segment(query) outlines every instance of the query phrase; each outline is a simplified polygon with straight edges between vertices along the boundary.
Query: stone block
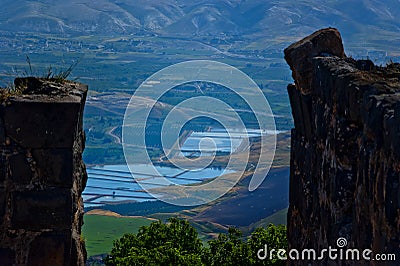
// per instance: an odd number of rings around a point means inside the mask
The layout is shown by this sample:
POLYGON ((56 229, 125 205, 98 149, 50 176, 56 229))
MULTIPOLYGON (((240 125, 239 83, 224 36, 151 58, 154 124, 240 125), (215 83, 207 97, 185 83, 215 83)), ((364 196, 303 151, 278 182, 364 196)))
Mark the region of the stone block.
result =
POLYGON ((43 266, 66 265, 70 265, 71 241, 71 233, 67 231, 62 232, 45 232, 40 235, 33 240, 29 246, 28 263, 29 266, 43 266))
POLYGON ((9 157, 10 173, 10 177, 15 184, 29 184, 31 180, 32 176, 32 171, 29 164, 25 154, 16 154, 18 155, 13 155, 9 157))
POLYGON ((50 190, 37 191, 15 192, 12 193, 12 215, 11 222, 14 229, 36 230, 43 229, 55 229, 60 230, 72 228, 73 215, 72 210, 73 209, 72 194, 70 190, 64 189, 52 189, 50 190))
POLYGON ((4 112, 5 128, 7 135, 15 141, 21 146, 25 148, 65 148, 72 147, 76 134, 76 130, 78 129, 79 113, 81 109, 81 104, 79 99, 73 99, 57 102, 45 101, 39 98, 18 98, 10 100, 10 105, 4 106, 4 112))
POLYGON ((46 185, 51 186, 63 187, 67 188, 71 188, 73 183, 73 153, 72 149, 38 149, 32 151, 32 155, 35 162, 36 162, 36 166, 41 179, 45 181, 46 185))

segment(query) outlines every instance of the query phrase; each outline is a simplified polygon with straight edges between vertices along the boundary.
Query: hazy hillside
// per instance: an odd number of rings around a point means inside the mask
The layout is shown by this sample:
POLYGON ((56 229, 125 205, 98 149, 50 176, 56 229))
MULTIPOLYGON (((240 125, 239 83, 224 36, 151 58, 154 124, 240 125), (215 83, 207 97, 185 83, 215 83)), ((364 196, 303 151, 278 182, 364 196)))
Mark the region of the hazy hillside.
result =
POLYGON ((294 35, 299 36, 321 27, 332 26, 337 27, 345 34, 381 33, 396 34, 400 33, 400 0, 379 1, 375 0, 346 0, 300 1, 286 0, 280 1, 250 0, 221 0, 217 1, 207 0, 107 0, 73 0, 69 1, 59 0, 41 0, 37 1, 17 0, 4 0, 0 14, 0 30, 9 31, 20 31, 77 34, 113 34, 146 32, 164 35, 184 36, 226 34, 230 35, 234 34, 252 36, 287 36, 294 35))

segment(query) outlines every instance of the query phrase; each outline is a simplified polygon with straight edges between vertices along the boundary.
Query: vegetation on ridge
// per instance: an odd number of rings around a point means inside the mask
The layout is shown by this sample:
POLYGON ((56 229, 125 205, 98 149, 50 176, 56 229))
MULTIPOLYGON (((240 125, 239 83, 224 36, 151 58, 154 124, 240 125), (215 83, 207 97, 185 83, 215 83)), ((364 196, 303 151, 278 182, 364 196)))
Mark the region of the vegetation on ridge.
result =
POLYGON ((286 230, 286 225, 275 226, 271 224, 264 228, 257 228, 247 240, 243 239, 241 231, 234 228, 230 228, 227 234, 219 234, 218 238, 210 241, 204 246, 199 238, 196 230, 187 221, 174 218, 170 218, 168 223, 163 223, 160 221, 153 222, 148 226, 142 226, 137 234, 126 234, 118 240, 114 241, 114 246, 110 254, 105 260, 106 265, 285 265, 286 261, 277 259, 276 252, 272 257, 262 260, 257 257, 257 253, 260 249, 264 249, 266 244, 269 249, 287 249, 286 230))
POLYGON ((71 74, 73 70, 79 62, 78 60, 69 65, 68 69, 62 70, 55 70, 51 65, 46 68, 45 73, 41 75, 35 72, 33 67, 29 56, 26 56, 26 61, 28 65, 28 69, 24 69, 23 71, 19 71, 12 69, 16 77, 13 83, 9 83, 5 88, 0 88, 0 102, 6 102, 9 97, 23 94, 27 91, 40 91, 41 87, 43 87, 44 83, 50 82, 48 83, 62 84, 66 82, 68 78, 71 74))

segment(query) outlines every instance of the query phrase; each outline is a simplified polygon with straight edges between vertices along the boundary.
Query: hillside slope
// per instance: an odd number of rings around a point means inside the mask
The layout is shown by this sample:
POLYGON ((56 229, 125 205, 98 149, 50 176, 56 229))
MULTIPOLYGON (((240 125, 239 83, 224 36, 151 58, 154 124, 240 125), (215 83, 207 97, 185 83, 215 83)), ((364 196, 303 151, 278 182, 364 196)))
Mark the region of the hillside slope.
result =
POLYGON ((400 5, 398 0, 379 1, 373 0, 350 1, 342 0, 333 1, 329 0, 319 1, 314 0, 306 1, 295 1, 291 0, 273 1, 255 0, 251 1, 237 0, 224 0, 220 1, 204 0, 187 1, 183 0, 165 0, 157 1, 140 0, 136 1, 120 0, 72 0, 67 2, 60 0, 41 0, 37 1, 19 0, 12 1, 5 0, 0 11, 0 30, 9 31, 20 31, 74 34, 106 34, 111 35, 124 33, 128 34, 142 32, 165 35, 183 36, 224 34, 231 35, 245 35, 255 38, 262 36, 300 35, 316 28, 330 26, 342 29, 342 34, 370 34, 377 31, 395 36, 400 30, 400 5))

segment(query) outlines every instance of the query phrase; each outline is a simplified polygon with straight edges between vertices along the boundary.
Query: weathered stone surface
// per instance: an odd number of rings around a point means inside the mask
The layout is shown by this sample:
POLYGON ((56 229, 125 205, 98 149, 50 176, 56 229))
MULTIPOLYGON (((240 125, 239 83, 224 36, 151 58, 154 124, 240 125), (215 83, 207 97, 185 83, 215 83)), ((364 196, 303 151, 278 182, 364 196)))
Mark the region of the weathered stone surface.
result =
POLYGON ((4 216, 6 211, 6 192, 5 190, 0 188, 0 225, 2 224, 4 220, 4 216))
POLYGON ((78 265, 70 263, 71 255, 71 241, 68 239, 71 239, 71 233, 66 231, 61 232, 44 232, 33 241, 30 245, 29 253, 28 258, 28 265, 33 266, 37 266, 72 265, 78 265))
POLYGON ((0 105, 0 112, 3 113, 5 131, 8 137, 14 140, 22 147, 37 148, 71 148, 78 132, 82 131, 82 125, 83 108, 86 98, 87 86, 77 83, 67 82, 61 83, 34 78, 16 79, 16 86, 23 90, 22 95, 14 96, 8 99, 6 106, 0 105), (38 87, 33 87, 33 85, 41 85, 38 87))
POLYGON ((13 155, 9 156, 10 173, 10 177, 12 181, 16 184, 29 184, 31 180, 32 176, 32 171, 25 154, 20 153, 20 154, 13 155))
POLYGON ((5 248, 0 248, 0 261, 1 265, 5 265, 5 266, 9 265, 13 265, 16 263, 15 260, 15 251, 11 250, 13 249, 5 248))
MULTIPOLYGON (((385 68, 375 66, 368 60, 359 61, 341 56, 330 56, 311 53, 311 67, 295 63, 305 57, 289 59, 297 83, 288 87, 295 127, 292 131, 289 211, 288 212, 288 235, 289 247, 298 249, 311 248, 321 250, 330 246, 337 247, 336 240, 340 237, 346 237, 348 244, 345 248, 370 249, 375 253, 395 254, 400 260, 400 105, 400 64, 393 64, 385 68), (306 71, 305 78, 298 78, 298 74, 306 71)), ((330 261, 326 258, 320 265, 379 265, 373 261, 330 261)), ((291 46, 291 55, 304 54, 304 40, 291 46)), ((333 33, 332 42, 326 41, 326 52, 339 39, 333 33)), ((292 265, 308 265, 307 261, 295 261, 292 265)), ((399 265, 391 262, 384 265, 399 265)), ((315 38, 315 34, 305 40, 315 38)), ((320 46, 319 50, 324 51, 324 47, 320 46)))
POLYGON ((36 164, 38 173, 41 178, 47 185, 52 186, 71 188, 73 183, 74 178, 73 173, 73 154, 72 149, 36 149, 32 151, 32 158, 36 164))
POLYGON ((60 189, 53 189, 55 190, 37 191, 16 192, 12 193, 12 210, 13 208, 12 223, 14 228, 18 229, 37 230, 43 228, 55 229, 60 230, 67 229, 71 227, 73 217, 72 208, 72 196, 70 190, 60 189), (35 214, 35 222, 32 224, 32 214, 35 214))
POLYGON ((83 220, 83 201, 81 195, 86 184, 87 176, 82 157, 85 139, 82 124, 84 104, 88 87, 74 82, 25 78, 16 80, 16 87, 23 93, 7 98, 0 105, 0 265, 84 265, 86 258, 85 246, 80 237, 83 220))
MULTIPOLYGON (((71 253, 71 265, 85 265, 85 259, 87 258, 87 254, 85 246, 85 242, 83 241, 81 237, 81 233, 75 232, 75 234, 73 234, 71 253)), ((82 226, 81 224, 79 227, 82 226)))
POLYGON ((80 109, 80 99, 78 98, 73 101, 67 101, 56 104, 49 102, 44 102, 40 99, 34 98, 28 99, 20 98, 10 100, 11 104, 4 108, 5 126, 7 135, 15 141, 21 146, 25 148, 64 148, 71 147, 74 141, 77 128, 78 117, 78 113, 80 109))
POLYGON ((3 182, 5 181, 6 173, 6 161, 7 163, 5 156, 1 154, 0 155, 0 187, 3 186, 3 182))
POLYGON ((295 128, 305 136, 310 137, 312 128, 311 123, 311 97, 308 95, 303 95, 300 91, 296 89, 295 85, 291 84, 287 87, 289 97, 293 112, 293 116, 295 128))
POLYGON ((4 122, 2 118, 0 116, 0 145, 4 145, 5 143, 5 139, 6 141, 5 136, 6 138, 5 133, 4 122))
POLYGON ((284 50, 285 58, 291 68, 293 77, 297 87, 303 94, 308 94, 311 90, 311 83, 313 71, 312 60, 315 56, 324 55, 331 55, 343 58, 345 57, 341 36, 338 30, 333 28, 320 30, 301 40, 291 45, 284 50))

